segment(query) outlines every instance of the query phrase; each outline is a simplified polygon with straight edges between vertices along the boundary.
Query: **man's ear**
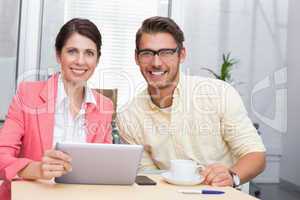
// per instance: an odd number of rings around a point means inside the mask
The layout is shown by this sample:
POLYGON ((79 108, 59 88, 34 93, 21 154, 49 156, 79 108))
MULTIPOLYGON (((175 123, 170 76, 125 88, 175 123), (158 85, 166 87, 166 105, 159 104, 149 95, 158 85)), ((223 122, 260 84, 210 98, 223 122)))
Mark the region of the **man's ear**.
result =
POLYGON ((135 50, 135 62, 139 67, 138 55, 137 54, 137 50, 135 50))
POLYGON ((186 56, 186 48, 184 47, 182 47, 179 53, 180 64, 181 62, 182 64, 185 60, 186 56))

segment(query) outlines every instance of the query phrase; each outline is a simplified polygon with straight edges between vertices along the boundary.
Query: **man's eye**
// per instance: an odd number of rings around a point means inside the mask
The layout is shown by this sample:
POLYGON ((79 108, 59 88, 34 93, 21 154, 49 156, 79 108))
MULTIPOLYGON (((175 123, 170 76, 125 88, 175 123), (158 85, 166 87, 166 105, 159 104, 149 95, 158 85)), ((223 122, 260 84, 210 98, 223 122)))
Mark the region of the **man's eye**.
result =
POLYGON ((144 51, 140 53, 140 56, 153 56, 153 52, 149 51, 144 51))
POLYGON ((159 55, 160 54, 162 56, 174 55, 172 54, 175 53, 171 50, 163 50, 165 51, 160 51, 159 55))

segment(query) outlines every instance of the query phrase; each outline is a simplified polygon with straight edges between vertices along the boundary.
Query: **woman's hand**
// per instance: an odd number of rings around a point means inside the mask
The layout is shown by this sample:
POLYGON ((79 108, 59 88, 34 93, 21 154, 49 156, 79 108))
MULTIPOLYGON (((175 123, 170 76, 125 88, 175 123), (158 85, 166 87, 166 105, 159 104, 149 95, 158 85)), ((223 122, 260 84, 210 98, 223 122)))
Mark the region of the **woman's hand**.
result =
POLYGON ((72 170, 71 161, 71 157, 68 155, 60 151, 54 150, 49 150, 47 151, 46 151, 42 159, 42 161, 38 162, 32 162, 19 172, 19 176, 26 179, 51 179, 57 177, 59 177, 71 171, 72 170))
POLYGON ((48 150, 50 151, 46 151, 43 158, 42 157, 41 170, 41 178, 44 179, 51 179, 55 177, 59 177, 71 171, 72 169, 71 162, 71 157, 68 155, 60 151, 54 150, 48 150))

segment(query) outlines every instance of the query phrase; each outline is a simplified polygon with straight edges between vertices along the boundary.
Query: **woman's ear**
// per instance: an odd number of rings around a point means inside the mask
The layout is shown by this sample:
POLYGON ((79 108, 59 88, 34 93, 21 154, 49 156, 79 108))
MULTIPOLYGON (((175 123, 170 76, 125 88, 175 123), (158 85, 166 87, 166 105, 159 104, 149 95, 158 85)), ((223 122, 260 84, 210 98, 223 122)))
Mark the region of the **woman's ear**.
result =
POLYGON ((186 51, 185 47, 182 47, 179 53, 180 64, 181 62, 182 64, 185 60, 186 56, 186 51))
POLYGON ((60 52, 56 51, 56 59, 59 64, 61 64, 61 61, 60 52))
POLYGON ((101 56, 101 50, 99 54, 97 52, 97 64, 99 64, 101 56))

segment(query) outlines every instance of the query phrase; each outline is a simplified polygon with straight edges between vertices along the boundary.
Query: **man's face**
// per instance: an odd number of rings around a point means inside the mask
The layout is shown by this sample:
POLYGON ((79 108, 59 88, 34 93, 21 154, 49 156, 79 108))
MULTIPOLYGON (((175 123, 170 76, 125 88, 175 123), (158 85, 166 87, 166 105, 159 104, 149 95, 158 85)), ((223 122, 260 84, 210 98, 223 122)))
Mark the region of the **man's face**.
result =
POLYGON ((141 72, 143 75, 149 86, 158 89, 163 89, 173 85, 171 84, 177 84, 179 73, 179 67, 180 63, 184 61, 185 55, 185 50, 186 49, 182 48, 179 53, 179 49, 174 39, 171 34, 167 33, 160 33, 150 34, 144 33, 141 38, 139 45, 139 49, 135 56, 136 62, 140 67, 141 72), (158 54, 154 55, 156 51, 158 54))

